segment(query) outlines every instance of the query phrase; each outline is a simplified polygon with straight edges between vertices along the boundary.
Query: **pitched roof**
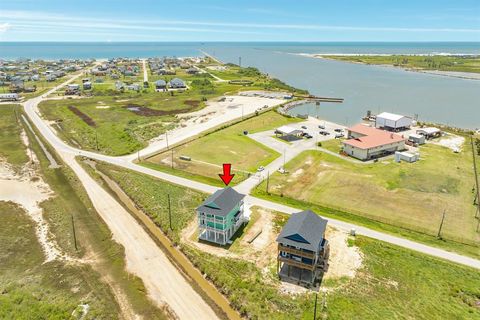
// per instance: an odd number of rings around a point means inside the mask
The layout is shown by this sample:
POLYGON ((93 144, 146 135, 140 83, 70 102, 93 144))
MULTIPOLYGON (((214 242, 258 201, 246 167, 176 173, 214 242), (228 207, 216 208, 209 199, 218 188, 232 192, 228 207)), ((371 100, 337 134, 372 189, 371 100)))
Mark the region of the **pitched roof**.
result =
POLYGON ((382 130, 361 124, 358 124, 348 129, 348 131, 363 135, 362 137, 349 139, 342 142, 345 144, 356 147, 360 149, 368 149, 402 141, 405 140, 402 136, 382 130))
POLYGON ((397 121, 404 117, 404 116, 391 113, 387 112, 382 112, 375 117, 379 118, 383 118, 388 120, 397 121))
POLYGON ((170 84, 180 85, 184 85, 184 81, 179 78, 173 78, 170 82, 170 84))
POLYGON ((288 134, 286 135, 292 134, 296 134, 302 132, 302 130, 297 129, 290 126, 285 125, 275 129, 278 131, 282 133, 283 134, 288 134))
POLYGON ((277 238, 277 242, 316 252, 320 247, 323 241, 327 224, 328 221, 322 218, 310 210, 299 212, 292 215, 277 238))
POLYGON ((206 199, 196 210, 204 213, 213 214, 217 216, 225 216, 246 196, 239 193, 232 188, 228 187, 223 189, 218 190, 206 199))
POLYGON ((421 128, 417 129, 417 132, 422 132, 428 134, 435 134, 441 132, 441 130, 437 128, 433 127, 424 127, 426 128, 421 128))

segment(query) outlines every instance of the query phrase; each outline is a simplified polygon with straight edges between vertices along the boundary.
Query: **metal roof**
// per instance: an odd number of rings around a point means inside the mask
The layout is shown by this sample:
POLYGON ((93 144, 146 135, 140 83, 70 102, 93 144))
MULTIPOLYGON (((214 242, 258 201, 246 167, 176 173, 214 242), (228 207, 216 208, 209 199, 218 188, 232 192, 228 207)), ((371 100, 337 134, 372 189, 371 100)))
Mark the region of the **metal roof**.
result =
POLYGON ((417 129, 417 133, 420 132, 422 132, 426 134, 435 134, 441 132, 441 130, 437 128, 433 127, 424 127, 426 128, 421 128, 417 129))
POLYGON ((316 252, 319 250, 323 241, 328 220, 322 218, 318 215, 310 210, 303 211, 293 214, 288 221, 277 238, 277 242, 287 245, 316 252))
POLYGON ((344 144, 359 148, 360 149, 369 149, 386 145, 394 143, 398 143, 405 140, 402 136, 382 130, 361 124, 356 125, 347 129, 351 134, 351 132, 356 133, 363 136, 357 138, 353 138, 343 141, 344 144))
POLYGON ((391 113, 387 112, 382 112, 375 117, 380 118, 381 118, 393 121, 397 121, 405 117, 406 116, 391 113))
POLYGON ((277 131, 281 132, 283 134, 289 135, 293 135, 298 134, 302 132, 302 130, 297 129, 290 126, 288 126, 284 125, 286 126, 282 126, 278 128, 277 127, 277 131))
POLYGON ((239 193, 232 188, 228 187, 223 189, 218 190, 206 199, 197 209, 197 211, 224 217, 246 196, 239 193))
POLYGON ((183 80, 182 80, 178 78, 175 78, 171 80, 170 83, 172 86, 173 84, 178 86, 179 85, 183 85, 181 86, 185 85, 183 80))

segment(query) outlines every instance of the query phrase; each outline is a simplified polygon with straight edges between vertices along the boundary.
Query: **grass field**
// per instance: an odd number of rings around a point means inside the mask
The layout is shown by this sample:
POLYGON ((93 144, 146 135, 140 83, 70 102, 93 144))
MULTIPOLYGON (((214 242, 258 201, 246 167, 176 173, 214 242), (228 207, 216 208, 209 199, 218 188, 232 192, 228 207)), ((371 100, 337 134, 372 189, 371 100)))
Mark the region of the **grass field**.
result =
MULTIPOLYGON (((264 113, 202 137, 198 139, 173 149, 174 167, 174 171, 185 171, 193 175, 200 176, 207 178, 213 178, 219 181, 218 174, 222 172, 222 163, 231 163, 236 175, 231 183, 238 183, 248 176, 248 172, 253 173, 261 166, 265 166, 280 155, 276 152, 244 135, 244 130, 253 133, 268 130, 272 130, 277 127, 293 122, 299 121, 298 119, 285 117, 273 111, 264 113), (179 156, 187 156, 191 157, 192 161, 179 160, 179 156)), ((157 168, 162 165, 167 167, 171 167, 171 150, 157 155, 147 160, 147 164, 154 164, 153 168, 157 168)), ((202 178, 204 182, 212 182, 211 180, 202 178)))
MULTIPOLYGON (((342 319, 352 319, 362 314, 362 319, 384 319, 388 318, 407 319, 474 319, 480 317, 480 274, 475 270, 446 262, 362 236, 348 242, 359 247, 363 255, 364 264, 355 278, 324 281, 323 286, 330 289, 327 296, 327 309, 319 309, 318 314, 319 318, 342 319)), ((182 249, 196 266, 228 297, 232 305, 244 316, 254 319, 312 319, 314 297, 312 293, 295 295, 283 294, 278 289, 280 283, 274 274, 275 265, 261 271, 254 263, 235 259, 215 256, 204 252, 185 244, 180 244, 182 249)), ((124 187, 127 194, 156 221, 160 228, 174 239, 179 239, 179 233, 193 217, 195 208, 205 196, 201 193, 174 185, 148 176, 102 164, 97 166, 124 187), (164 197, 152 197, 148 195, 170 192, 183 201, 172 203, 173 212, 180 210, 179 218, 174 220, 174 232, 169 231, 164 197)), ((286 221, 285 215, 279 215, 274 224, 280 226, 286 221)), ((323 300, 320 294, 319 301, 323 300)))
POLYGON ((20 113, 20 107, 17 105, 0 105, 0 158, 2 158, 12 165, 17 172, 22 166, 29 160, 25 151, 25 147, 20 140, 21 127, 17 124, 17 118, 20 113))
POLYGON ((0 222, 2 226, 0 253, 0 289, 2 293, 0 297, 0 318, 5 319, 70 319, 74 311, 78 316, 82 315, 80 304, 89 304, 89 310, 85 319, 107 319, 116 318, 119 310, 111 293, 108 286, 99 279, 99 275, 87 266, 68 266, 61 262, 51 262, 43 265, 44 258, 42 250, 35 236, 34 224, 21 208, 13 204, 0 201, 0 222))
POLYGON ((468 56, 464 57, 456 56, 410 56, 402 55, 380 56, 347 56, 321 55, 327 58, 343 61, 379 65, 390 65, 407 68, 427 70, 433 70, 450 71, 463 72, 480 73, 480 57, 472 57, 468 56))
MULTIPOLYGON (((0 202, 0 224, 5 227, 0 234, 0 304, 0 319, 69 319, 75 309, 75 318, 81 316, 79 304, 86 303, 90 306, 85 319, 111 319, 118 318, 120 310, 112 291, 112 284, 116 292, 120 292, 124 300, 121 304, 128 304, 134 312, 149 319, 165 319, 164 312, 153 305, 145 293, 145 289, 141 280, 125 271, 124 249, 111 239, 111 232, 98 215, 89 201, 85 191, 71 171, 66 167, 51 169, 48 162, 30 131, 26 130, 32 149, 39 161, 35 166, 39 169, 38 173, 54 192, 55 196, 39 204, 43 209, 43 215, 55 240, 62 251, 74 258, 87 258, 88 263, 66 263, 59 261, 44 263, 44 257, 34 232, 34 225, 23 210, 11 203, 0 202), (73 238, 72 216, 75 222, 78 250, 75 249, 73 238)), ((0 158, 13 159, 18 167, 24 166, 28 159, 20 157, 20 152, 26 153, 20 138, 21 126, 12 118, 14 106, 3 105, 0 109, 0 133, 10 133, 1 138, 0 158), (6 144, 10 148, 2 148, 6 144)))
POLYGON ((112 165, 104 163, 98 163, 96 168, 118 183, 119 185, 143 211, 147 213, 160 228, 174 241, 179 241, 178 234, 194 216, 196 206, 206 199, 207 195, 199 192, 181 187, 173 184, 161 183, 157 179, 131 171, 121 169, 112 165), (168 200, 170 194, 172 218, 172 230, 169 229, 168 200))
MULTIPOLYGON (((110 155, 122 155, 132 153, 146 146, 149 140, 173 128, 178 120, 175 115, 201 109, 205 106, 205 102, 227 94, 233 94, 243 90, 254 90, 265 89, 294 91, 295 89, 275 79, 270 78, 254 70, 233 67, 226 72, 237 78, 244 79, 251 79, 253 73, 255 79, 251 85, 246 86, 214 81, 213 77, 206 73, 193 75, 187 74, 185 70, 178 68, 176 76, 149 76, 149 88, 144 88, 139 92, 129 91, 121 92, 115 90, 115 80, 106 77, 90 77, 93 82, 93 90, 83 91, 85 96, 79 99, 54 100, 42 102, 39 107, 44 117, 51 121, 56 121, 55 125, 61 137, 73 146, 110 155), (179 77, 187 83, 189 89, 182 91, 156 92, 154 82, 158 79, 170 80, 175 77, 179 77), (78 109, 82 115, 72 112, 72 107, 78 109), (96 78, 101 78, 103 83, 95 83, 96 78), (140 106, 143 110, 137 111, 140 106)), ((121 78, 120 81, 138 83, 143 85, 143 70, 139 75, 131 79, 121 78)), ((75 82, 81 85, 81 78, 75 82)))
MULTIPOLYGON (((355 164, 322 152, 306 151, 286 165, 289 175, 273 174, 270 178, 270 193, 277 195, 348 212, 377 221, 437 236, 443 211, 447 210, 441 236, 447 239, 478 245, 480 236, 475 230, 478 221, 474 218, 475 210, 472 189, 474 178, 471 161, 471 148, 466 143, 461 154, 454 154, 450 149, 432 144, 421 146, 421 160, 415 164, 395 163, 391 160, 368 164, 355 164)), ((266 185, 262 184, 258 189, 264 190, 266 185)))

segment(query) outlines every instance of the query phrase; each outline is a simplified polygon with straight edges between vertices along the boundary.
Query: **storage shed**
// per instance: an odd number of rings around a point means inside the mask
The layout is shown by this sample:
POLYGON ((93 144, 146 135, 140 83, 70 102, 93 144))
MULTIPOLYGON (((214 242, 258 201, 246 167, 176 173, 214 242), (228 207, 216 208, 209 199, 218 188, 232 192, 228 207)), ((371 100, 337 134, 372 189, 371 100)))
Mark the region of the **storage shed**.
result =
POLYGON ((279 135, 281 139, 288 141, 292 141, 301 139, 301 136, 303 132, 302 130, 294 128, 295 127, 285 126, 281 126, 275 130, 275 134, 276 134, 278 138, 279 135))
POLYGON ((440 129, 433 127, 424 127, 426 128, 421 128, 416 130, 416 132, 417 134, 425 136, 426 139, 434 138, 439 137, 443 134, 442 133, 440 129))
POLYGON ((401 162, 402 160, 406 162, 412 163, 418 161, 420 157, 419 153, 401 152, 397 151, 396 153, 395 151, 395 162, 401 162))
POLYGON ((383 112, 376 116, 375 125, 376 128, 381 128, 387 130, 394 131, 398 131, 405 130, 411 127, 413 120, 409 117, 386 112, 383 112))
POLYGON ((416 134, 410 134, 408 138, 408 141, 415 143, 419 145, 425 144, 425 137, 424 135, 416 134))

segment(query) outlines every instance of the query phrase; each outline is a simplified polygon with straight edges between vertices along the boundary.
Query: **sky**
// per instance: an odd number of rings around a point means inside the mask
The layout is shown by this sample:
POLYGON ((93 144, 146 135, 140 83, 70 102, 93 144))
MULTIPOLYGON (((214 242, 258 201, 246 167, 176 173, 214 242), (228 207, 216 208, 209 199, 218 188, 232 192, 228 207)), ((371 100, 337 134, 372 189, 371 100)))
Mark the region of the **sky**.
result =
POLYGON ((95 0, 66 1, 48 0, 0 0, 0 41, 97 41, 101 42, 130 41, 406 41, 480 41, 480 0, 407 0, 397 1, 381 0, 341 1, 307 0, 287 1, 282 0, 254 1, 230 0, 174 1, 155 1, 135 0, 131 1, 95 0))

